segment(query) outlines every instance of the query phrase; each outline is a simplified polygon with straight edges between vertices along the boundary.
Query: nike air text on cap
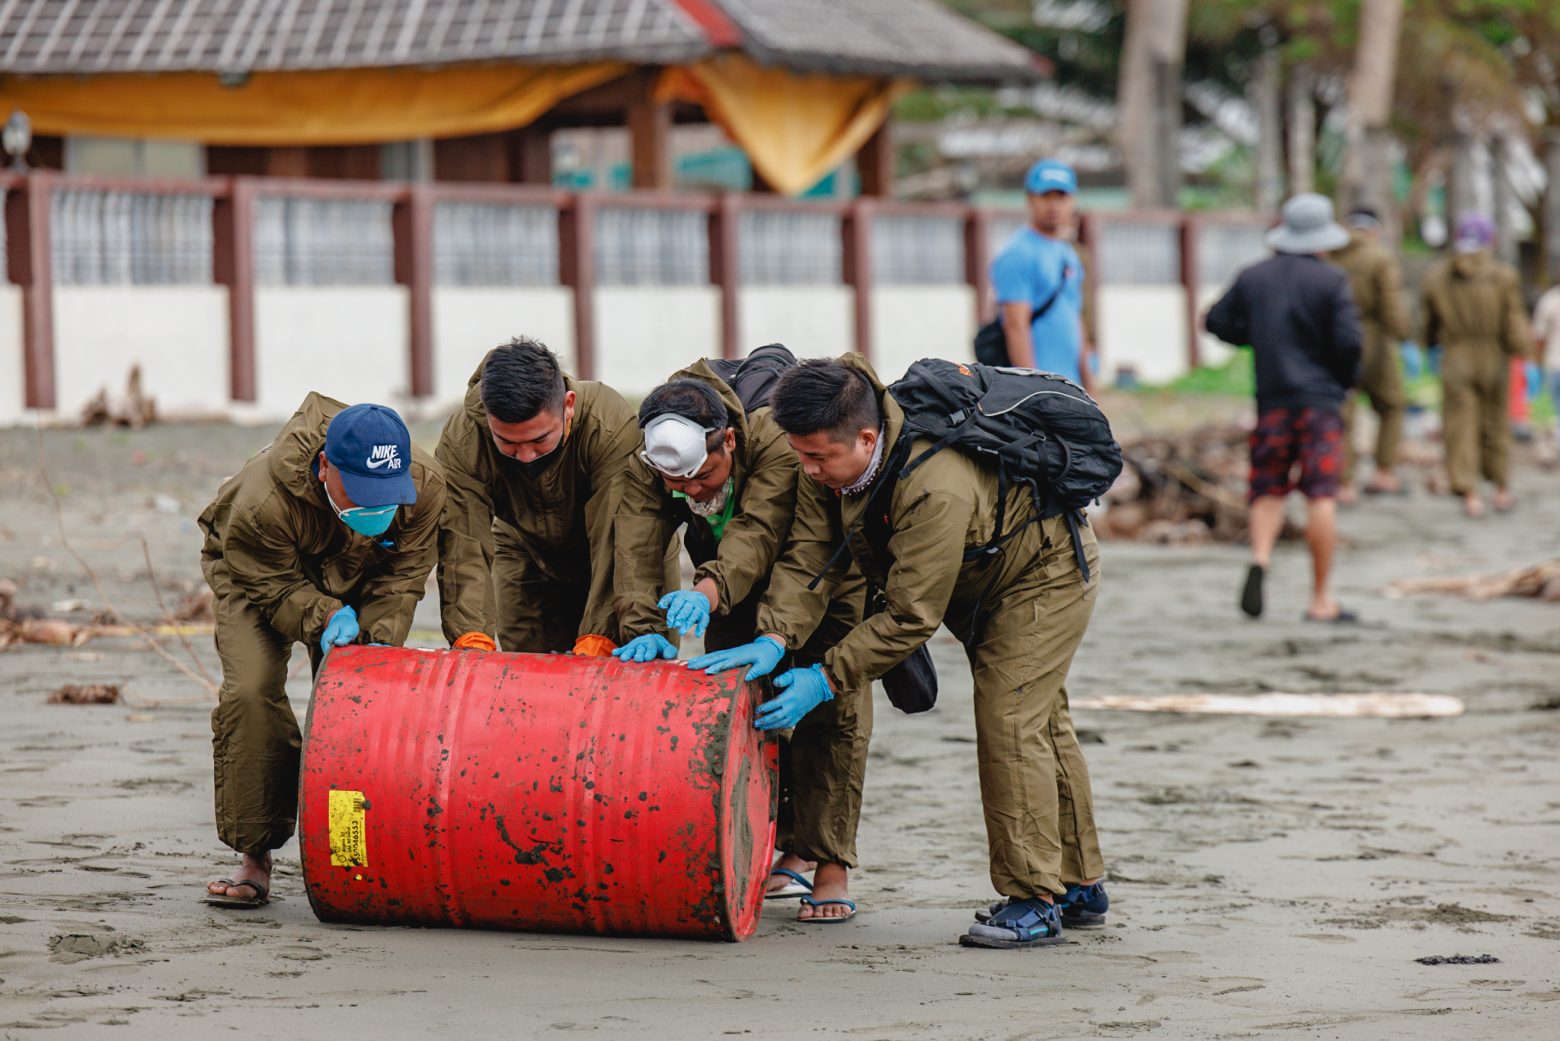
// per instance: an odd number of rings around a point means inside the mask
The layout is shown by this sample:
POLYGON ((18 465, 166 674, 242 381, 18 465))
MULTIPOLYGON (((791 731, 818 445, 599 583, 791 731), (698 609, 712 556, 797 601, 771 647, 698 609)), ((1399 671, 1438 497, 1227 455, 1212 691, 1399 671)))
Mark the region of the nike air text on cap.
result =
POLYGON ((411 472, 411 444, 408 429, 395 410, 376 404, 359 404, 343 409, 331 421, 326 434, 325 454, 330 463, 338 470, 346 493, 356 505, 366 507, 413 504, 416 500, 416 491, 411 472))

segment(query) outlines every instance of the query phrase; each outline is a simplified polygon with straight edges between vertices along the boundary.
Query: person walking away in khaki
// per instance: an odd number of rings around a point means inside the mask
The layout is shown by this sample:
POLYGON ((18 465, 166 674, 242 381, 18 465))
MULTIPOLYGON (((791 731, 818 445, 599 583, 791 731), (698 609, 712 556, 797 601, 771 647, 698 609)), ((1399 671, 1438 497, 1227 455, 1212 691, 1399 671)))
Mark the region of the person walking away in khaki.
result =
MULTIPOLYGON (((645 447, 628 466, 615 526, 615 580, 624 644, 615 654, 626 662, 675 658, 671 632, 704 637, 706 654, 689 663, 694 668, 754 664, 735 649, 749 646, 758 637, 756 611, 792 527, 798 475, 797 461, 767 406, 748 411, 733 387, 701 360, 647 395, 638 413, 645 447), (695 570, 692 589, 668 588, 658 554, 680 526, 695 570)), ((780 850, 769 884, 770 898, 802 897, 798 921, 824 924, 846 920, 856 913, 849 891, 849 871, 857 865, 856 840, 872 716, 869 684, 847 689, 799 721, 783 741, 780 850), (810 882, 802 872, 816 870, 810 882)), ((856 573, 836 591, 823 622, 795 655, 801 668, 817 662, 862 619, 866 593, 864 580, 856 573)), ((758 648, 778 660, 784 649, 761 640, 758 648)))
POLYGON ((1447 472, 1452 493, 1462 498, 1466 515, 1479 518, 1486 510, 1478 484, 1480 476, 1494 487, 1493 506, 1503 513, 1516 505, 1509 487, 1510 428, 1508 410, 1511 359, 1528 355, 1530 336, 1517 271, 1493 257, 1494 225, 1486 215, 1471 212, 1458 220, 1454 245, 1455 256, 1439 262, 1426 276, 1423 286, 1424 344, 1442 347, 1443 434, 1447 472))
MULTIPOLYGON (((773 396, 774 416, 800 461, 796 511, 789 540, 757 612, 758 643, 798 649, 821 621, 846 570, 836 548, 845 542, 867 579, 883 592, 885 608, 855 627, 811 668, 793 668, 774 679, 777 696, 760 710, 803 716, 840 692, 868 686, 925 643, 943 623, 962 640, 972 667, 980 785, 988 837, 992 883, 1006 899, 992 910, 983 909, 960 941, 966 945, 1025 949, 1064 942, 1063 927, 1103 925, 1108 907, 1088 773, 1068 711, 1064 681, 1091 616, 1099 584, 1098 546, 1091 529, 1063 515, 1041 518, 1027 489, 1001 483, 996 469, 958 450, 936 451, 909 474, 892 468, 906 415, 862 356, 850 353, 838 360, 811 360, 781 377, 773 396), (966 550, 988 548, 1001 523, 1010 537, 999 554, 984 553, 966 562, 966 550), (867 533, 881 521, 888 534, 885 544, 867 533), (875 501, 873 491, 887 479, 893 492, 875 501)), ((778 664, 778 655, 761 656, 755 647, 748 676, 765 675, 778 664)), ((921 438, 912 451, 933 447, 921 438)))
POLYGON ((1210 333, 1233 345, 1253 348, 1258 418, 1250 443, 1249 521, 1252 556, 1239 601, 1242 612, 1255 619, 1264 613, 1264 579, 1284 523, 1287 495, 1297 489, 1307 498, 1307 542, 1312 562, 1312 593, 1304 619, 1317 622, 1357 622, 1331 595, 1329 583, 1337 537, 1336 502, 1343 465, 1343 400, 1360 378, 1361 327, 1345 273, 1324 259, 1349 241, 1348 233, 1334 221, 1332 203, 1323 196, 1306 192, 1284 203, 1281 224, 1266 237, 1276 255, 1243 270, 1225 295, 1208 310, 1203 324, 1210 333))
POLYGON ((454 648, 484 650, 499 648, 511 652, 609 654, 617 645, 617 622, 613 609, 611 536, 619 482, 640 444, 634 412, 621 395, 603 383, 577 380, 563 373, 554 354, 541 342, 522 336, 489 352, 471 377, 463 405, 448 419, 435 452, 450 485, 439 540, 439 584, 443 633, 454 648))
POLYGON ((223 674, 218 705, 212 714, 216 819, 219 838, 243 858, 234 876, 207 884, 205 901, 222 907, 255 907, 268 902, 273 851, 291 838, 296 826, 301 737, 284 689, 293 643, 304 643, 315 672, 330 648, 355 643, 399 645, 405 641, 437 556, 438 528, 446 486, 439 465, 412 445, 406 426, 392 409, 372 404, 348 406, 318 394, 310 394, 273 442, 224 483, 197 521, 204 535, 201 570, 214 595, 215 639, 223 674))
MULTIPOLYGON (((1406 402, 1399 343, 1413 332, 1401 293, 1401 277, 1398 264, 1381 241, 1382 226, 1375 212, 1364 207, 1353 209, 1345 220, 1351 241, 1328 258, 1346 272, 1360 320, 1362 337, 1362 367, 1360 387, 1379 419, 1373 459, 1374 472, 1362 490, 1367 494, 1399 494, 1405 487, 1394 470, 1402 441, 1406 402)), ((1338 497, 1340 504, 1351 504, 1356 498, 1355 481, 1358 457, 1354 434, 1359 405, 1357 393, 1350 392, 1343 407, 1345 464, 1338 497)))

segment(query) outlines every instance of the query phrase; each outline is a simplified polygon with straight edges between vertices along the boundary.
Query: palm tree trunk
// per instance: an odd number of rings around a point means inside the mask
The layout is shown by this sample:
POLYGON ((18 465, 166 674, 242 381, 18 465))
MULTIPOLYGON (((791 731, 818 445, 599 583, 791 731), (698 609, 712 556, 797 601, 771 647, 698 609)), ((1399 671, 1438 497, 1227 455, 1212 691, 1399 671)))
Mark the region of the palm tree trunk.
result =
POLYGON ((1368 205, 1380 214, 1390 241, 1396 242, 1399 234, 1399 216, 1394 205, 1392 187, 1392 139, 1389 130, 1404 0, 1363 0, 1360 19, 1360 33, 1349 88, 1349 152, 1341 195, 1352 205, 1368 205))
POLYGON ((1118 88, 1118 139, 1134 206, 1174 206, 1181 185, 1178 150, 1188 0, 1128 0, 1125 37, 1118 88))

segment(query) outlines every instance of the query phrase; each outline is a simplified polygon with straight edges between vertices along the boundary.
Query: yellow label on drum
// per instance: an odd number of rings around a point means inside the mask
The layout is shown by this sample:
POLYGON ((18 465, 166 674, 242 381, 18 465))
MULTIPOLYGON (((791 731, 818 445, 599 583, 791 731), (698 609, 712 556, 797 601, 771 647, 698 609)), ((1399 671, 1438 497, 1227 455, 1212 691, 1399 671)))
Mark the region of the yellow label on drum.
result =
POLYGON ((366 838, 366 814, 367 804, 362 791, 340 790, 331 789, 329 793, 328 818, 331 865, 341 867, 362 867, 367 865, 366 838))

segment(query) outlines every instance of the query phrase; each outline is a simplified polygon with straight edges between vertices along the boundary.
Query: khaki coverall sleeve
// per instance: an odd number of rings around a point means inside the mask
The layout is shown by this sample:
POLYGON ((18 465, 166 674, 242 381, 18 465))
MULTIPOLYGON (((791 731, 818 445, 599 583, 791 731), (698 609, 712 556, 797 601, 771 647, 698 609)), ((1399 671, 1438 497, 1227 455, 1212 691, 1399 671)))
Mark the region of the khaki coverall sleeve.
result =
POLYGON ((710 577, 719 589, 719 604, 715 613, 726 613, 746 599, 771 573, 789 535, 796 506, 798 469, 795 456, 783 438, 777 438, 760 453, 754 471, 749 474, 742 490, 738 511, 726 525, 715 558, 700 566, 695 573, 695 582, 710 577))
POLYGON ((1403 341, 1412 335, 1413 327, 1402 296, 1401 277, 1397 264, 1390 261, 1381 264, 1377 276, 1376 291, 1379 309, 1378 323, 1391 341, 1403 341))
POLYGON ((963 566, 963 553, 973 507, 969 500, 943 491, 921 490, 909 504, 895 504, 895 522, 887 550, 893 561, 883 592, 885 608, 860 623, 824 657, 826 674, 841 688, 865 688, 930 639, 943 620, 963 566))
MULTIPOLYGON (((614 572, 614 521, 622 496, 627 470, 641 441, 640 432, 634 412, 619 398, 610 404, 603 400, 599 424, 588 450, 591 492, 583 508, 591 563, 590 585, 578 635, 598 634, 622 643, 615 619, 614 572)), ((663 544, 658 559, 664 559, 667 546, 663 544)))
POLYGON ((442 628, 445 639, 451 643, 467 632, 482 632, 496 637, 496 620, 488 616, 488 595, 494 551, 492 530, 493 506, 487 479, 480 471, 475 431, 471 420, 461 411, 447 422, 434 455, 444 470, 446 489, 438 533, 438 578, 442 628))
POLYGON ((342 602, 321 592, 304 571, 294 533, 278 529, 274 522, 261 523, 256 518, 256 510, 234 510, 224 542, 224 555, 229 576, 235 588, 260 610, 272 627, 290 640, 307 643, 315 641, 332 615, 343 606, 342 602))
POLYGON ((1503 287, 1501 333, 1502 347, 1508 355, 1515 357, 1532 357, 1532 338, 1518 278, 1513 271, 1508 276, 1503 287))
POLYGON ((428 576, 438 561, 440 523, 445 497, 443 480, 428 480, 419 493, 419 501, 411 523, 401 532, 395 547, 381 566, 382 570, 364 582, 358 610, 360 628, 364 642, 403 646, 410 630, 417 605, 425 594, 428 576))
POLYGON ((778 634, 793 652, 803 646, 824 618, 850 563, 849 555, 842 555, 813 590, 807 589, 814 577, 825 571, 841 537, 833 531, 828 514, 829 502, 834 493, 810 480, 798 478, 796 508, 789 538, 771 576, 768 588, 757 609, 757 634, 778 634))
POLYGON ((623 477, 619 502, 614 524, 614 584, 620 632, 623 642, 645 634, 668 635, 663 614, 656 605, 665 592, 664 559, 667 547, 676 533, 678 522, 667 510, 659 479, 643 462, 632 458, 623 477))

